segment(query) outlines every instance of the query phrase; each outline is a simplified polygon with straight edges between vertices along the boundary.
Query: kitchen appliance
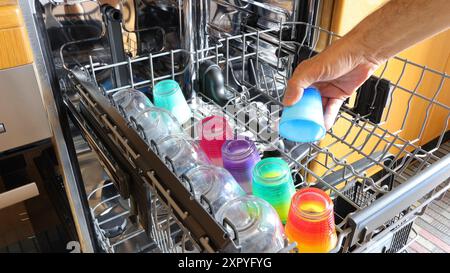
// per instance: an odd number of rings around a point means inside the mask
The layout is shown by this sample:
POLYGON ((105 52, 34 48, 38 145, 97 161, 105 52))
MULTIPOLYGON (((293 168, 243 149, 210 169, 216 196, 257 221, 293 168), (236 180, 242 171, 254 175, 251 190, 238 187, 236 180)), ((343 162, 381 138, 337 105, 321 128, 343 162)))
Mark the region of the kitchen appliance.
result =
MULTIPOLYGON (((157 147, 145 140, 111 103, 110 95, 127 88, 153 88, 160 80, 171 79, 185 84, 181 87, 193 114, 192 122, 184 125, 185 134, 192 134, 200 121, 206 117, 219 114, 228 117, 236 135, 244 135, 255 142, 259 152, 275 152, 289 164, 297 188, 318 187, 327 192, 335 203, 336 247, 330 252, 401 252, 411 243, 410 233, 413 222, 431 202, 449 189, 450 157, 437 154, 436 149, 447 139, 449 106, 443 102, 442 90, 448 87, 449 75, 396 56, 386 64, 387 69, 414 69, 437 82, 431 96, 423 95, 418 89, 402 83, 401 79, 412 76, 401 73, 398 82, 390 85, 389 93, 400 93, 411 100, 418 100, 427 106, 427 113, 438 107, 444 114, 432 120, 442 126, 434 135, 436 141, 419 145, 422 133, 417 141, 387 129, 383 122, 376 123, 357 113, 350 102, 343 107, 337 118, 338 127, 332 129, 321 143, 291 144, 272 132, 280 120, 281 104, 287 79, 298 62, 312 56, 339 36, 316 25, 319 20, 320 1, 131 1, 121 1, 116 10, 124 14, 125 6, 149 8, 157 14, 164 14, 168 11, 178 12, 178 24, 154 25, 148 21, 136 20, 132 31, 122 26, 122 37, 112 37, 114 31, 107 32, 107 19, 101 16, 102 10, 94 1, 54 2, 42 6, 39 1, 23 1, 19 2, 27 21, 30 37, 40 48, 35 47, 35 57, 45 61, 47 72, 45 79, 55 96, 57 104, 71 120, 60 125, 67 127, 72 123, 99 158, 119 194, 116 198, 129 200, 130 206, 120 214, 130 220, 120 238, 109 238, 101 228, 109 219, 96 220, 93 208, 108 203, 97 199, 98 203, 74 202, 90 191, 81 179, 65 180, 65 186, 79 190, 69 192, 69 199, 77 222, 86 224, 76 226, 83 252, 97 251, 114 252, 124 251, 199 252, 238 252, 242 249, 235 235, 239 233, 229 221, 216 222, 207 200, 197 201, 180 177, 172 171, 171 162, 160 157, 157 147), (214 62, 222 69, 228 102, 220 105, 205 94, 194 89, 200 66, 206 60, 214 62), (55 17, 60 22, 59 31, 68 34, 84 25, 95 26, 99 30, 88 37, 68 36, 59 49, 50 47, 52 36, 46 27, 55 17), (124 47, 125 54, 118 59, 112 56, 121 50, 111 50, 125 36, 134 36, 138 50, 124 47), (76 14, 51 16, 56 10, 67 10, 74 5, 91 6, 76 14), (158 37, 162 47, 141 47, 145 42, 158 37), (196 29, 199 37, 193 41, 186 38, 185 29, 196 29), (120 247, 138 237, 141 247, 133 248, 120 247), (104 79, 125 77, 105 87, 104 79), (145 27, 152 28, 153 35, 139 35, 145 27), (334 148, 343 145, 347 153, 336 152, 334 148), (103 18, 94 22, 91 18, 103 18)), ((295 245, 285 241, 275 250, 282 252, 295 251, 295 245)), ((387 105, 374 105, 384 112, 383 120, 389 120, 393 114, 387 105)), ((430 121, 430 114, 422 121, 423 129, 430 121)), ((70 149, 70 155, 77 156, 77 149, 70 149)), ((64 142, 72 142, 72 137, 66 136, 64 142)), ((407 109, 405 117, 414 114, 407 109)))

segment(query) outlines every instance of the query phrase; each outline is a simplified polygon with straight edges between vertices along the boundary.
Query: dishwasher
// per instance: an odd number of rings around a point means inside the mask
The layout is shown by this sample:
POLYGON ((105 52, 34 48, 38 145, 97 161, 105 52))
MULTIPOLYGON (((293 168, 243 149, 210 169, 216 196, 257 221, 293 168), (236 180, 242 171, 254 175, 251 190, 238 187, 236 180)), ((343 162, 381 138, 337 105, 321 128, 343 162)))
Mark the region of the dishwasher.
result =
MULTIPOLYGON (((136 120, 127 118, 127 110, 119 106, 112 95, 131 88, 154 100, 154 88, 157 83, 168 79, 178 82, 192 115, 181 127, 184 134, 196 140, 198 136, 197 127, 204 118, 213 115, 225 116, 234 132, 254 141, 261 158, 278 157, 287 162, 296 189, 317 188, 327 192, 334 204, 336 243, 331 252, 376 252, 391 253, 404 252, 415 237, 413 222, 423 214, 432 201, 443 197, 450 187, 450 155, 438 149, 448 141, 450 109, 448 98, 450 75, 400 57, 393 57, 342 106, 334 126, 321 142, 295 143, 280 137, 277 130, 283 108, 281 103, 287 81, 298 63, 315 55, 340 37, 320 25, 321 1, 185 0, 161 1, 154 0, 114 1, 19 1, 29 33, 42 86, 47 87, 46 95, 54 104, 65 132, 60 140, 67 144, 69 159, 72 163, 73 179, 65 179, 65 185, 80 240, 74 243, 84 252, 159 252, 168 253, 215 252, 243 252, 238 228, 230 220, 217 221, 214 216, 215 208, 205 195, 196 196, 187 176, 177 174, 174 161, 160 153, 161 149, 136 120), (433 83, 431 89, 423 92, 421 86, 424 81, 433 83), (412 123, 420 125, 415 129, 409 129, 412 123)), ((296 252, 298 246, 285 238, 276 252, 296 252)))

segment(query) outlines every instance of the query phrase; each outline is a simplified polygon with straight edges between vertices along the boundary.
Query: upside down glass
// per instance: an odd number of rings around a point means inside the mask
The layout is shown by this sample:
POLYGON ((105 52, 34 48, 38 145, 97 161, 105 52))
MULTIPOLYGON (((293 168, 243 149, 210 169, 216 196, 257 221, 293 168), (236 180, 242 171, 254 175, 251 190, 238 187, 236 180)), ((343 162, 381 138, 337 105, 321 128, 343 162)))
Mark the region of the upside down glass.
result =
POLYGON ((318 89, 314 87, 309 87, 304 90, 302 97, 297 103, 289 107, 285 107, 282 114, 279 126, 279 132, 282 137, 295 142, 312 142, 320 140, 325 136, 326 130, 324 124, 323 108, 321 95, 318 89))
POLYGON ((192 113, 187 103, 185 98, 179 85, 176 81, 172 80, 162 80, 155 85, 153 91, 154 100, 154 104, 158 107, 164 108, 172 113, 176 117, 178 121, 182 124, 188 121, 191 117, 192 113))
POLYGON ((130 89, 120 90, 113 94, 112 98, 117 107, 119 107, 119 110, 123 111, 123 115, 128 119, 132 117, 136 118, 139 114, 152 107, 154 107, 150 100, 146 95, 139 91, 134 89, 130 89))
POLYGON ((192 187, 195 197, 200 203, 204 203, 204 198, 211 206, 213 216, 226 202, 241 196, 246 195, 244 191, 228 171, 220 167, 209 165, 200 165, 190 170, 185 174, 188 180, 187 188, 192 187))
POLYGON ((200 139, 199 144, 200 146, 207 155, 213 164, 219 166, 223 166, 222 153, 222 147, 226 140, 233 138, 233 130, 229 125, 227 120, 222 116, 212 115, 201 120, 201 121, 198 125, 198 130, 200 139))
POLYGON ((136 117, 136 124, 139 130, 142 130, 145 135, 146 140, 150 145, 152 140, 156 143, 165 137, 171 135, 180 134, 183 132, 181 126, 175 118, 170 112, 166 110, 161 108, 151 107, 146 110, 136 117))
POLYGON ((176 135, 171 135, 163 138, 158 142, 156 144, 159 154, 165 161, 167 156, 170 160, 175 174, 179 175, 183 174, 189 170, 199 165, 210 164, 210 161, 198 145, 191 139, 189 139, 187 135, 181 134, 176 135))
POLYGON ((323 191, 319 189, 310 187, 302 189, 296 192, 291 202, 291 206, 285 228, 286 235, 290 241, 297 243, 297 247, 300 253, 326 253, 333 249, 337 243, 337 236, 335 226, 332 201, 328 195, 323 191))
POLYGON ((216 220, 226 228, 232 239, 238 241, 242 253, 274 253, 284 248, 284 235, 283 226, 279 218, 277 213, 269 203, 257 197, 249 195, 246 195, 232 200, 224 204, 220 210, 216 213, 216 220))
POLYGON ((224 168, 228 170, 245 191, 250 194, 251 192, 252 171, 256 163, 260 161, 260 156, 256 147, 253 141, 245 139, 238 139, 234 140, 228 140, 223 144, 222 148, 222 152, 223 164, 224 168))
POLYGON ((252 191, 254 195, 263 199, 270 203, 274 207, 283 223, 285 223, 288 215, 291 199, 295 193, 295 189, 289 166, 285 161, 280 158, 277 158, 265 158, 256 164, 253 170, 252 191))

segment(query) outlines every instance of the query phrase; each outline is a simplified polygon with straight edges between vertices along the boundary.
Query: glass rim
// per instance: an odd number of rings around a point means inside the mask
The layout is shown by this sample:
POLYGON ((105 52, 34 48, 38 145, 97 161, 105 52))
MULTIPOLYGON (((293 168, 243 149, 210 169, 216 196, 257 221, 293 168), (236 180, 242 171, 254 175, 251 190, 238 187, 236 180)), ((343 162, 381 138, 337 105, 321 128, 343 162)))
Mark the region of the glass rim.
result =
POLYGON ((226 140, 222 147, 222 151, 223 157, 229 160, 241 160, 246 158, 256 151, 256 146, 254 142, 250 140, 244 139, 234 139, 232 140, 226 140), (229 151, 229 147, 232 143, 233 144, 238 142, 244 142, 248 144, 244 151, 235 152, 229 151))
POLYGON ((327 194, 322 190, 312 187, 309 187, 298 190, 292 198, 291 205, 291 210, 297 217, 301 217, 308 220, 316 221, 323 220, 328 217, 333 213, 334 204, 328 194, 327 194), (312 194, 320 197, 325 205, 323 210, 319 212, 313 212, 302 210, 299 205, 301 198, 306 194, 312 194))
POLYGON ((232 206, 236 204, 241 205, 245 202, 246 210, 245 210, 250 219, 249 223, 247 223, 244 225, 239 226, 235 225, 237 233, 238 232, 244 232, 252 228, 253 227, 258 225, 262 218, 257 216, 261 216, 262 212, 262 207, 260 203, 260 199, 252 195, 245 195, 240 197, 230 200, 223 205, 222 209, 223 209, 220 221, 221 220, 223 221, 225 214, 232 206), (249 203, 253 204, 255 205, 256 213, 249 213, 248 204, 249 203))
MULTIPOLYGON (((187 171, 185 175, 192 183, 193 178, 198 175, 199 172, 206 171, 217 171, 217 167, 216 166, 208 165, 199 165, 187 171)), ((211 192, 211 191, 217 184, 218 179, 218 175, 217 173, 213 173, 212 175, 214 180, 212 181, 208 181, 205 183, 207 186, 205 190, 201 192, 201 195, 206 195, 211 192)), ((195 189, 193 187, 193 189, 195 193, 195 189)))
MULTIPOLYGON (((160 139, 156 145, 158 149, 160 148, 159 146, 164 143, 171 139, 173 139, 177 142, 178 146, 179 149, 177 149, 175 154, 171 157, 175 158, 179 156, 182 152, 181 146, 180 143, 183 142, 186 144, 190 144, 185 146, 185 147, 189 146, 190 149, 194 149, 198 148, 194 145, 197 143, 191 139, 186 139, 186 135, 182 133, 177 133, 179 134, 171 134, 164 137, 160 139)), ((167 154, 164 156, 168 156, 167 154)))
POLYGON ((289 181, 283 181, 290 173, 290 169, 288 164, 282 159, 278 157, 268 157, 270 158, 265 158, 258 162, 255 166, 253 170, 253 177, 254 177, 253 181, 260 185, 269 186, 277 186, 283 183, 289 181), (265 166, 270 165, 268 164, 274 165, 278 165, 282 171, 279 175, 272 177, 266 177, 263 175, 264 173, 261 169, 265 166))

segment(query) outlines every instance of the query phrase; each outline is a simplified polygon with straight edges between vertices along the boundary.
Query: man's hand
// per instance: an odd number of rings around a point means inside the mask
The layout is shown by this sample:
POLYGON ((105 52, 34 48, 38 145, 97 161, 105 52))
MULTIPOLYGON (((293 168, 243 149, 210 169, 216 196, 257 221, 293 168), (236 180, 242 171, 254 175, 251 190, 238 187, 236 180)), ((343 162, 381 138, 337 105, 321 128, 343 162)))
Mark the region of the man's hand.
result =
POLYGON ((340 107, 345 99, 352 95, 355 90, 364 83, 373 72, 386 60, 403 50, 428 37, 447 29, 450 25, 450 0, 392 0, 366 18, 344 37, 334 43, 324 51, 314 57, 299 64, 288 84, 283 103, 287 106, 294 104, 301 98, 304 89, 311 85, 315 86, 320 90, 323 101, 325 125, 328 130, 332 126, 340 107))
POLYGON ((333 44, 320 54, 299 64, 296 69, 292 77, 289 81, 283 103, 287 106, 295 104, 302 96, 303 90, 311 85, 316 86, 321 92, 324 111, 325 126, 328 130, 333 124, 337 114, 344 100, 350 96, 358 87, 362 85, 379 66, 380 62, 365 55, 366 49, 356 44, 350 44, 343 40, 333 44))

